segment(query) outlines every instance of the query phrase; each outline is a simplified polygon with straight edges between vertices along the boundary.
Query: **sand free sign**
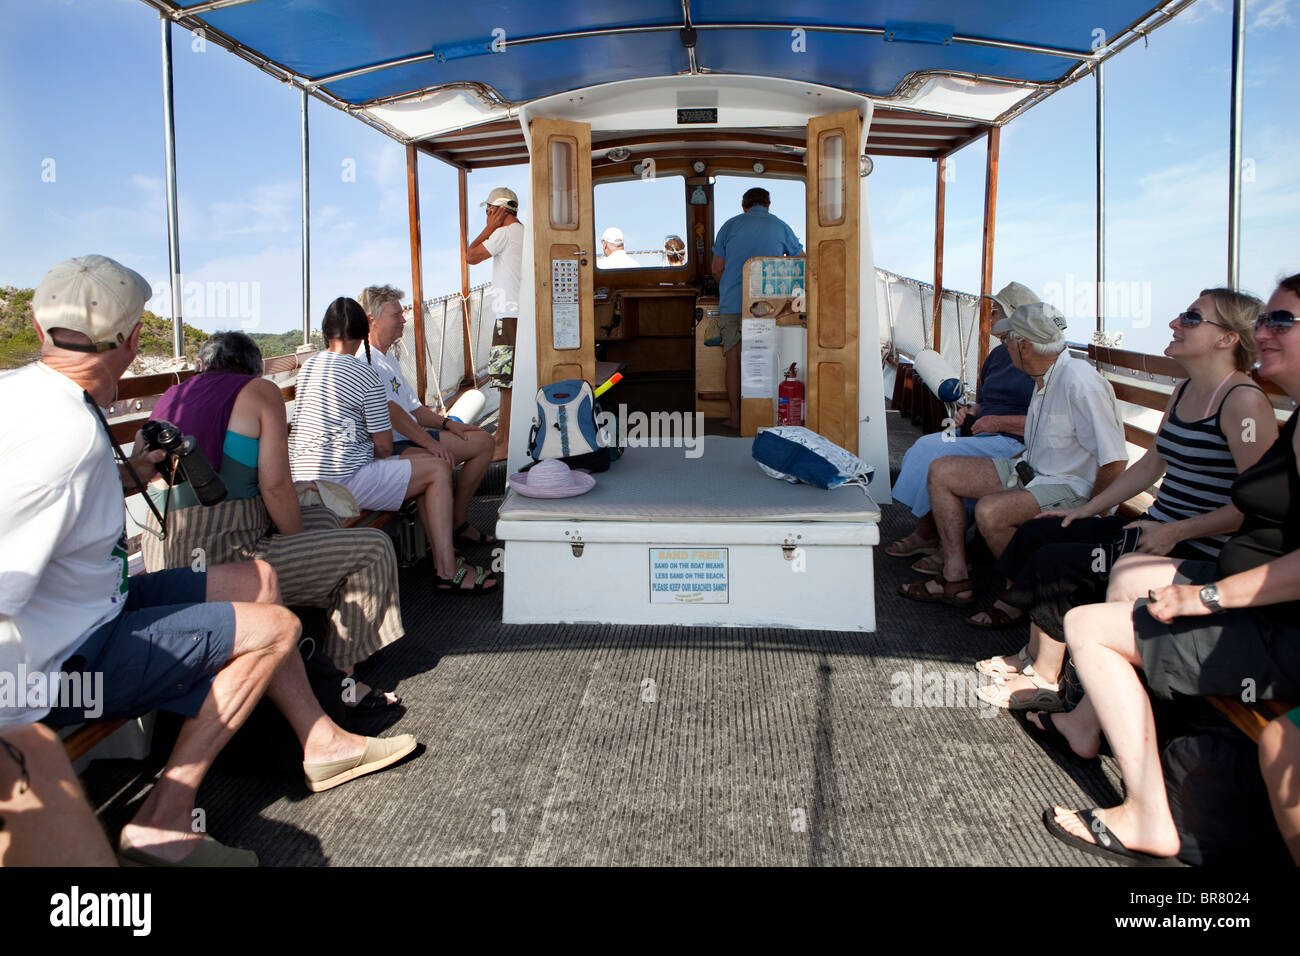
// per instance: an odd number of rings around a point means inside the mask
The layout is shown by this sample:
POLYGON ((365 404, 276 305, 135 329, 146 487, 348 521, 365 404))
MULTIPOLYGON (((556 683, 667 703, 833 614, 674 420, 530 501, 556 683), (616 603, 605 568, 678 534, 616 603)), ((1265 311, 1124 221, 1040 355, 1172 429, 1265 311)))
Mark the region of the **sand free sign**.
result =
POLYGON ((649 549, 650 603, 695 604, 729 603, 728 548, 704 548, 684 546, 671 548, 655 547, 649 549))

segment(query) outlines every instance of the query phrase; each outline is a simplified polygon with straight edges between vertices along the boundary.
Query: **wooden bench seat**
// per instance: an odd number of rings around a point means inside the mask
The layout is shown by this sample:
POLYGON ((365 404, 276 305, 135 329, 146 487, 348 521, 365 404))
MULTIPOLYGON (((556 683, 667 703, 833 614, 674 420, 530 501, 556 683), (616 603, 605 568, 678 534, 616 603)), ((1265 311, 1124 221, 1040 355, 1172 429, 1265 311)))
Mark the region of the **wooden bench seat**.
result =
POLYGON ((1262 701, 1247 703, 1231 697, 1208 697, 1209 702, 1233 724, 1253 741, 1257 743, 1263 730, 1271 721, 1293 709, 1296 705, 1277 701, 1262 701))

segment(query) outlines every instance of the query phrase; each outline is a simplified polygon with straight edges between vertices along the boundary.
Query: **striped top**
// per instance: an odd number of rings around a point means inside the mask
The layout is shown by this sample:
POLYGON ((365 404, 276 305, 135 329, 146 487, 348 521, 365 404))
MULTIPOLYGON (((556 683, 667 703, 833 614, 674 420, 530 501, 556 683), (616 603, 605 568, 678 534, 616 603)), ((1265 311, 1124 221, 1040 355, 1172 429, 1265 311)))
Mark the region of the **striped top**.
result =
POLYGON ((344 481, 375 458, 372 434, 392 429, 387 397, 379 376, 365 362, 351 355, 321 350, 304 363, 297 376, 294 420, 289 442, 289 453, 292 475, 294 481, 317 480, 344 481))
MULTIPOLYGON (((1220 415, 1229 394, 1246 383, 1238 384, 1226 392, 1214 413, 1207 418, 1187 423, 1177 415, 1177 407, 1188 384, 1185 380, 1178 392, 1167 419, 1156 437, 1156 449, 1166 463, 1166 472, 1155 501, 1148 511, 1150 520, 1170 522, 1205 514, 1231 502, 1231 491, 1238 471, 1220 422, 1220 415)), ((1201 551, 1214 559, 1228 539, 1225 534, 1187 540, 1186 544, 1201 551)))

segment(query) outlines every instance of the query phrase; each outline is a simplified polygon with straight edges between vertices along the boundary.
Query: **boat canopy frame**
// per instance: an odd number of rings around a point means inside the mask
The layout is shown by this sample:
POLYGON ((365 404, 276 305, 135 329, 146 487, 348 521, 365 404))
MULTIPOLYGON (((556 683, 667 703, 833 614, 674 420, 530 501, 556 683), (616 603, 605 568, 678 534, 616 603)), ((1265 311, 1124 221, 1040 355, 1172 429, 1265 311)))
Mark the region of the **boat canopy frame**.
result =
MULTIPOLYGON (((681 0, 681 22, 609 26, 509 38, 510 46, 528 46, 577 39, 677 32, 688 57, 690 75, 708 74, 696 59, 696 41, 700 31, 802 31, 946 46, 978 47, 1073 60, 1075 64, 1051 81, 1029 81, 940 69, 916 70, 906 75, 889 96, 870 96, 877 108, 863 155, 919 156, 936 162, 933 326, 933 348, 940 346, 946 170, 948 157, 981 137, 987 138, 979 316, 979 362, 988 354, 1000 128, 1045 98, 1092 73, 1096 81, 1096 204, 1097 334, 1103 334, 1105 200, 1104 63, 1182 12, 1195 0, 1170 0, 1147 10, 1116 34, 1088 50, 960 33, 916 24, 873 24, 768 22, 699 22, 692 17, 692 0, 681 0), (1031 92, 989 121, 889 102, 936 76, 1031 87, 1031 92)), ((517 117, 517 106, 485 83, 456 81, 355 101, 331 91, 328 85, 412 64, 500 53, 492 44, 462 44, 309 77, 269 58, 211 24, 208 15, 269 0, 207 0, 185 6, 175 0, 141 0, 159 13, 162 26, 163 115, 174 357, 183 355, 180 264, 170 25, 193 31, 300 92, 301 118, 303 346, 310 344, 309 97, 354 117, 403 145, 406 151, 418 396, 426 396, 418 161, 421 152, 457 169, 462 303, 469 301, 467 175, 468 170, 528 163, 527 145, 517 117), (371 112, 371 107, 410 102, 451 90, 462 90, 507 113, 424 136, 410 136, 371 112)), ((592 165, 609 165, 608 152, 616 146, 660 144, 667 148, 695 142, 740 142, 742 146, 728 151, 729 158, 798 163, 802 136, 791 131, 709 128, 705 130, 602 132, 592 134, 592 165)), ((1245 0, 1234 0, 1229 181, 1228 282, 1236 286, 1240 237, 1241 149, 1245 0)), ((475 386, 469 309, 464 309, 465 388, 475 386)))

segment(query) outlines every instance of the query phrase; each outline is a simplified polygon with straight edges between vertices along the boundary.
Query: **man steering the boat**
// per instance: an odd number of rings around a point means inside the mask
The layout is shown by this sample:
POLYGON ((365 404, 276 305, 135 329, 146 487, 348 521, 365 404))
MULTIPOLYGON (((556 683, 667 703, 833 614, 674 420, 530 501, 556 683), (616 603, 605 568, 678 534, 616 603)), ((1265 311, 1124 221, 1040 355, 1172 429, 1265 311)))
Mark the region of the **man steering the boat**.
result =
POLYGON ((770 213, 770 193, 765 189, 755 186, 742 195, 742 214, 730 219, 719 229, 713 244, 712 274, 719 282, 719 319, 726 366, 726 385, 731 415, 723 424, 735 430, 741 427, 740 405, 742 276, 744 264, 751 258, 761 256, 798 256, 803 254, 803 248, 789 225, 770 213))
POLYGON ((975 498, 975 522, 994 557, 1000 556, 1018 527, 1042 511, 1076 508, 1120 476, 1129 462, 1121 417, 1112 387, 1089 363, 1072 358, 1065 340, 1066 319, 1055 307, 1039 302, 1021 306, 991 329, 994 335, 1003 336, 1019 367, 1034 380, 1035 390, 1027 411, 1024 453, 1016 458, 981 459, 953 456, 936 459, 929 470, 928 491, 940 541, 942 568, 935 578, 900 586, 900 594, 911 599, 967 607, 975 601, 965 546, 966 515, 964 499, 975 498))

